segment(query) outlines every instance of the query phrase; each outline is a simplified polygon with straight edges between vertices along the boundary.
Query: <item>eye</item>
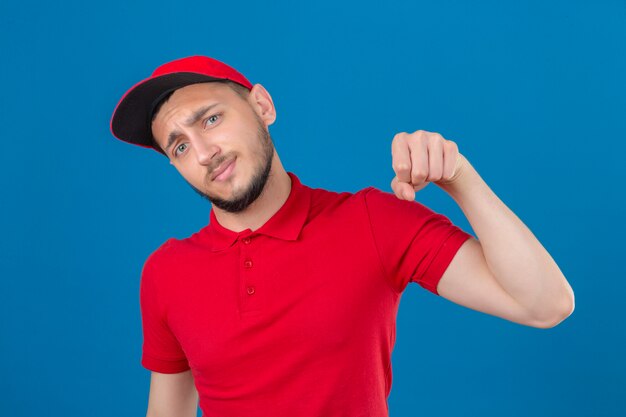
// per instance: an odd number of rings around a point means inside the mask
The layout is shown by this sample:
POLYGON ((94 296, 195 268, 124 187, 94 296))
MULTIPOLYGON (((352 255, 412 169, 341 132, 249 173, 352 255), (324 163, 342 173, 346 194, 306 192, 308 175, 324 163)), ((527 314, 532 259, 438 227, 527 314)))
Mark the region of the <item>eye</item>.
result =
POLYGON ((219 114, 214 114, 216 115, 212 115, 205 120, 204 124, 204 128, 206 128, 211 125, 215 124, 218 118, 219 114))
POLYGON ((181 153, 186 149, 187 145, 186 143, 182 143, 176 147, 174 151, 174 155, 177 156, 181 153))

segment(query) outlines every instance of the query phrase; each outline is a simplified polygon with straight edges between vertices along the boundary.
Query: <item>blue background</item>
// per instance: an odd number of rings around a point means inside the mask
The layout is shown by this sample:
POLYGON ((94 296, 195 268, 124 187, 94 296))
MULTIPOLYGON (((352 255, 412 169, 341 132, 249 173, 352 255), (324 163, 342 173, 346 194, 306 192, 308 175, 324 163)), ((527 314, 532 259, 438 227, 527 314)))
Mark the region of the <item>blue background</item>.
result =
MULTIPOLYGON (((304 184, 339 191, 354 191, 372 185, 388 191, 392 176, 390 146, 394 133, 421 129, 438 132, 455 143, 501 200, 526 224, 555 259, 576 293, 576 311, 565 321, 551 330, 526 327, 462 307, 411 284, 404 294, 398 318, 398 336, 393 358, 393 383, 389 403, 391 416, 619 416, 626 408, 626 327, 624 323, 624 163, 626 131, 626 5, 624 1, 433 1, 344 2, 323 0, 316 2, 101 2, 2 2, 0 6, 2 168, 0 209, 0 416, 145 416, 150 374, 139 365, 142 340, 138 292, 141 267, 148 254, 169 237, 185 237, 207 224, 210 205, 195 194, 162 155, 118 141, 108 132, 111 113, 122 93, 165 61, 194 54, 210 55, 231 65, 270 91, 279 115, 270 131, 285 168, 296 173, 304 184)), ((444 191, 431 183, 415 198, 473 234, 461 210, 444 191)))

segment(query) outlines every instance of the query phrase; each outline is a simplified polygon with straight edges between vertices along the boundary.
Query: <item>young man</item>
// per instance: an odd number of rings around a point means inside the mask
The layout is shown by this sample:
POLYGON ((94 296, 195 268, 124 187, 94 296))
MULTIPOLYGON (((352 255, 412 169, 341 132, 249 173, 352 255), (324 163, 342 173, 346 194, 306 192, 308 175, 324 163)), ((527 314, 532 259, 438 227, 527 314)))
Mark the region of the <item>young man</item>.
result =
POLYGON ((152 372, 147 416, 195 416, 198 398, 205 416, 386 416, 392 377, 391 355, 395 339, 395 320, 402 292, 409 282, 416 282, 433 293, 461 305, 525 325, 541 328, 554 327, 574 310, 574 293, 554 261, 523 223, 492 192, 453 142, 434 132, 397 133, 391 144, 395 177, 391 182, 394 195, 369 186, 355 193, 336 192, 305 186, 294 173, 285 171, 271 140, 268 127, 277 119, 270 93, 260 84, 252 85, 242 74, 224 63, 208 57, 194 56, 163 64, 147 79, 133 86, 121 99, 111 120, 112 133, 119 139, 162 152, 198 193, 212 202, 209 225, 186 239, 169 239, 148 257, 142 272, 140 296, 144 339, 141 364, 152 372), (432 181, 451 195, 466 215, 480 241, 451 223, 448 218, 413 200, 416 192, 432 181))

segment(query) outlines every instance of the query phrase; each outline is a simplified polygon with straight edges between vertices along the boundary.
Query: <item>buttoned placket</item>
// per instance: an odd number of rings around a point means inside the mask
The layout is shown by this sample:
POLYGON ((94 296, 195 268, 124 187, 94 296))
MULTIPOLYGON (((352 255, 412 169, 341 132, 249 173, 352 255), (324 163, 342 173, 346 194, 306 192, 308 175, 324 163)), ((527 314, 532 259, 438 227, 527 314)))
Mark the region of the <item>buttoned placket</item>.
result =
POLYGON ((242 315, 259 312, 260 310, 259 278, 255 264, 256 261, 255 256, 256 251, 254 245, 255 241, 259 237, 254 235, 249 231, 247 231, 238 238, 239 254, 239 264, 241 281, 240 290, 240 310, 242 315))

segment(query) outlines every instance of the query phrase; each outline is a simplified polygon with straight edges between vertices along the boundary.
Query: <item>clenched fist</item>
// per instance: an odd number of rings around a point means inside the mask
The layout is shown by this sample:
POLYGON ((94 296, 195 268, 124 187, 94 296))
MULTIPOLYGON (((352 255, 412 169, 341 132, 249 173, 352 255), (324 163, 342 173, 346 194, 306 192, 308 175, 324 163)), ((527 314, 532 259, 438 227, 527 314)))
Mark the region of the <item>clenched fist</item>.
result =
POLYGON ((396 175, 391 182, 391 187, 398 198, 412 201, 415 197, 415 192, 425 187, 431 182, 441 185, 453 182, 458 176, 465 159, 459 152, 456 142, 444 139, 439 133, 418 130, 411 134, 403 132, 396 134, 392 142, 392 166, 396 175))

